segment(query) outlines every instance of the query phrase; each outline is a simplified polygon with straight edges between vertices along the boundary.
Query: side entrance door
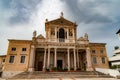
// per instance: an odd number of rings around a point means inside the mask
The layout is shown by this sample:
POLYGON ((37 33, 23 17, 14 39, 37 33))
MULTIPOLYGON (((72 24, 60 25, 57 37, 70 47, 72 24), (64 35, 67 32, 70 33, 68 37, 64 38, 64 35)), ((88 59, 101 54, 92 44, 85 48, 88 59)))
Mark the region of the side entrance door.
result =
POLYGON ((42 71, 43 66, 43 62, 41 61, 39 62, 38 63, 38 71, 42 71))
POLYGON ((62 69, 62 60, 57 60, 57 67, 58 69, 62 69))

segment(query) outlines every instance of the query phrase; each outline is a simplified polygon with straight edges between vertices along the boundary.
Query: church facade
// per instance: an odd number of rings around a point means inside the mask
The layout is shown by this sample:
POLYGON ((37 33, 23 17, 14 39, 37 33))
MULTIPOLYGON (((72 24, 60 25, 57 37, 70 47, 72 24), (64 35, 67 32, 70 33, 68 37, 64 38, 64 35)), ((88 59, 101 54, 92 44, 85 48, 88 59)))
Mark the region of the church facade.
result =
POLYGON ((44 71, 44 72, 48 70, 51 71, 52 69, 61 70, 66 69, 64 70, 71 71, 71 70, 78 71, 76 70, 85 71, 91 71, 95 70, 96 66, 98 68, 109 68, 108 64, 108 60, 105 45, 107 44, 103 43, 93 43, 89 42, 88 34, 86 32, 85 35, 83 37, 77 38, 77 24, 68 20, 63 17, 63 13, 60 17, 60 18, 50 21, 49 22, 46 18, 45 27, 46 37, 45 37, 40 34, 41 35, 37 35, 36 31, 33 32, 33 35, 32 40, 23 40, 9 39, 8 51, 7 52, 6 61, 3 72, 3 76, 11 76, 18 73, 26 71, 44 71))

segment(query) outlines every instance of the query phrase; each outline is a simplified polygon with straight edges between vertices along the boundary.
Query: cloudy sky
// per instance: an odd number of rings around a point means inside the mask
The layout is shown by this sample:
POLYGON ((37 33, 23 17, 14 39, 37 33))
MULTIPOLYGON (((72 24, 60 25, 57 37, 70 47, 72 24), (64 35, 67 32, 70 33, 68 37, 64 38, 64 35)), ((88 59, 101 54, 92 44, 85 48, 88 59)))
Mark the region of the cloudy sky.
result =
POLYGON ((36 30, 38 35, 42 33, 45 37, 45 27, 44 22, 45 24, 45 19, 52 20, 60 17, 60 13, 63 12, 65 18, 74 22, 76 21, 77 25, 78 23, 78 27, 77 36, 79 37, 84 35, 84 33, 88 33, 90 42, 107 43, 106 47, 107 49, 108 56, 112 56, 113 54, 114 46, 118 45, 119 47, 120 45, 120 41, 115 33, 120 29, 120 0, 0 0, 0 45, 0 54, 6 54, 7 52, 8 40, 6 39, 26 39, 30 40, 32 36, 33 31, 36 30))

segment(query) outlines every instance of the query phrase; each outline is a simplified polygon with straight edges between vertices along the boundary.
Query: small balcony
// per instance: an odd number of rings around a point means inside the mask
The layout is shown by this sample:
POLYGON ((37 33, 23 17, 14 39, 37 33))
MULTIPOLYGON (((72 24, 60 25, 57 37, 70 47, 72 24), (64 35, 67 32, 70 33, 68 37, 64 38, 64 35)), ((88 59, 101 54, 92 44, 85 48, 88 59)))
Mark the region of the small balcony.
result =
POLYGON ((59 38, 59 42, 65 42, 65 39, 59 38))

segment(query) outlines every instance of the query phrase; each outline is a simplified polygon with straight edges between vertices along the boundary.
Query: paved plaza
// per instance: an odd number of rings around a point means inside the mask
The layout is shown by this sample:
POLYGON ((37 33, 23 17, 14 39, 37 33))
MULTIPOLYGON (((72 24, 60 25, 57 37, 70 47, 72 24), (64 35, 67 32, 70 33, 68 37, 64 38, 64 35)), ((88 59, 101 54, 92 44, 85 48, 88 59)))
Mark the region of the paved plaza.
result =
POLYGON ((46 79, 4 79, 0 78, 0 80, 120 80, 120 79, 112 78, 58 78, 46 79))

